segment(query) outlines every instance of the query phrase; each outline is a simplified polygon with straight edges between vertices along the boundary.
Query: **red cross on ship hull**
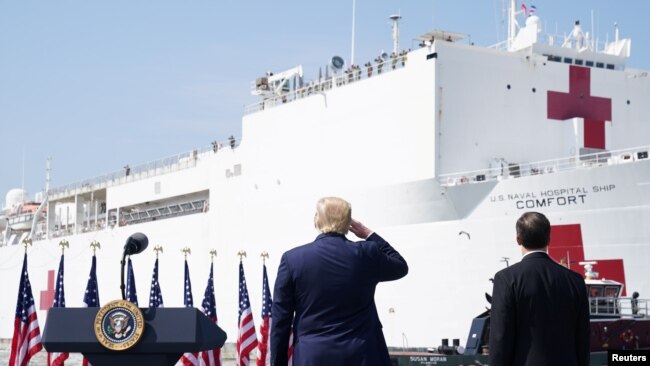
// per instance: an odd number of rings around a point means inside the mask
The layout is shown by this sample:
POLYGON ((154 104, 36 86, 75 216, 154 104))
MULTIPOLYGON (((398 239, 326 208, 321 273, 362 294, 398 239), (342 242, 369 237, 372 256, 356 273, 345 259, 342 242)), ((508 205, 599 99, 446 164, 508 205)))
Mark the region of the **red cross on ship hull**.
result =
POLYGON ((569 93, 553 91, 547 91, 547 118, 558 120, 566 120, 579 117, 584 119, 584 147, 591 148, 605 149, 605 121, 612 121, 612 107, 610 98, 597 97, 590 94, 591 86, 590 68, 571 65, 569 69, 569 93))
POLYGON ((619 282, 624 285, 621 296, 626 296, 626 283, 623 259, 617 258, 606 259, 598 258, 586 258, 585 256, 581 228, 581 224, 570 224, 566 225, 552 225, 551 230, 551 241, 548 248, 549 255, 558 262, 566 261, 570 269, 576 272, 584 277, 584 269, 577 263, 587 261, 598 261, 597 270, 600 274, 600 278, 605 278, 619 282))
POLYGON ((54 298, 55 291, 54 284, 54 270, 49 270, 48 272, 47 289, 40 291, 40 310, 48 310, 52 307, 54 298))

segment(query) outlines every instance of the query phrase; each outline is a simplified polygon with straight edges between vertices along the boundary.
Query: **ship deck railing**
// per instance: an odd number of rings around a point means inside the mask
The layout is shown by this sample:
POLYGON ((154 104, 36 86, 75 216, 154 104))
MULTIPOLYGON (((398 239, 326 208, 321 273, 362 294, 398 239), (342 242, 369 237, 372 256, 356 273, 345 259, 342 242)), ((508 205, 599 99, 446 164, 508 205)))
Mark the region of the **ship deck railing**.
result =
MULTIPOLYGON (((70 223, 66 224, 60 223, 50 230, 50 237, 55 238, 73 235, 80 233, 85 233, 103 230, 106 229, 107 225, 106 214, 104 213, 98 215, 97 219, 94 218, 86 219, 79 223, 78 233, 75 229, 75 223, 70 223)), ((43 240, 47 238, 46 229, 46 223, 39 223, 34 234, 34 240, 43 240)))
POLYGON ((208 208, 208 202, 207 198, 202 200, 195 200, 168 204, 163 206, 155 207, 144 210, 131 212, 122 214, 122 220, 120 220, 120 226, 132 225, 147 222, 198 213, 207 212, 208 208))
MULTIPOLYGON (((48 193, 48 200, 55 200, 80 194, 136 181, 190 168, 195 167, 198 159, 203 155, 215 153, 215 146, 210 146, 201 149, 197 149, 146 163, 132 167, 125 168, 115 172, 74 183, 51 189, 48 193)), ((226 144, 219 144, 219 149, 223 149, 226 144)))
POLYGON ((439 175, 438 179, 441 185, 445 187, 467 184, 474 184, 522 177, 592 168, 597 167, 631 163, 639 161, 646 161, 650 160, 648 155, 650 151, 650 146, 639 147, 593 153, 561 158, 528 163, 508 163, 504 162, 499 167, 460 172, 439 175))
MULTIPOLYGON (((546 32, 538 35, 538 39, 536 43, 551 46, 564 48, 575 49, 575 40, 570 41, 570 47, 564 47, 563 45, 570 37, 565 34, 555 33, 550 33, 546 32)), ((584 47, 592 52, 606 54, 605 50, 611 42, 604 40, 594 40, 593 39, 584 42, 584 47)), ((487 46, 487 48, 501 50, 508 50, 508 40, 504 40, 497 43, 487 46)))
POLYGON ((648 300, 630 297, 589 297, 590 315, 593 318, 619 318, 623 317, 630 318, 647 318, 649 314, 648 311, 648 300))
MULTIPOLYGON (((330 90, 390 72, 405 67, 407 60, 408 53, 402 53, 401 56, 390 57, 382 62, 370 63, 365 64, 356 68, 350 68, 341 72, 338 74, 326 76, 317 80, 308 82, 301 87, 293 91, 284 92, 279 95, 266 96, 258 102, 244 106, 244 115, 249 114, 284 104, 301 99, 330 90)), ((252 85, 253 90, 256 85, 252 85)))

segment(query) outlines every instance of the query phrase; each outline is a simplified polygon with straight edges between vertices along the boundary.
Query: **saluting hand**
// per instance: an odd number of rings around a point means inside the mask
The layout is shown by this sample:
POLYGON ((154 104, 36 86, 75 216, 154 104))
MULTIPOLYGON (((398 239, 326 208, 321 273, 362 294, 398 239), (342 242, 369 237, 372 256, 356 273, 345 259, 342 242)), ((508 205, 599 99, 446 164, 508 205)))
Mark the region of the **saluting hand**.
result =
POLYGON ((374 232, 368 228, 360 222, 352 218, 349 230, 359 238, 362 239, 366 239, 374 232))

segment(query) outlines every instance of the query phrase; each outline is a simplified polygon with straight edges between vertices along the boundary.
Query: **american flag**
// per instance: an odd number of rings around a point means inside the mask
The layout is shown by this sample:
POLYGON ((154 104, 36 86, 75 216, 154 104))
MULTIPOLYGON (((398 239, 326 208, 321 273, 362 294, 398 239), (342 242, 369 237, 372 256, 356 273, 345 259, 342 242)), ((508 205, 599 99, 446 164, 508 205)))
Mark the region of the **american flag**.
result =
POLYGON ((260 332, 261 338, 258 344, 258 350, 256 364, 258 366, 270 366, 271 363, 269 350, 270 346, 270 340, 269 336, 272 324, 271 312, 272 304, 272 299, 268 283, 267 270, 265 264, 263 266, 263 283, 262 306, 262 310, 261 314, 262 318, 262 323, 260 327, 260 332))
MULTIPOLYGON (((64 280, 64 256, 62 253, 61 257, 56 281, 54 298, 52 306, 54 308, 65 307, 64 280)), ((64 365, 64 361, 69 358, 69 353, 65 352, 57 352, 55 353, 48 353, 47 358, 47 364, 50 366, 60 366, 64 365)))
MULTIPOLYGON (((185 260, 185 266, 184 273, 185 271, 184 290, 184 305, 189 308, 193 307, 193 300, 191 286, 190 275, 187 260, 185 260)), ((181 359, 182 363, 186 366, 199 365, 198 357, 198 353, 184 353, 181 359)))
POLYGON ((134 273, 131 259, 129 257, 128 262, 127 278, 126 291, 126 300, 136 305, 138 305, 137 293, 136 289, 134 273))
POLYGON ((16 313, 12 343, 9 361, 9 366, 26 366, 33 355, 40 351, 42 347, 39 325, 30 283, 27 270, 27 254, 25 254, 21 275, 16 309, 16 313))
MULTIPOLYGON (((213 267, 212 263, 210 267, 210 272, 207 285, 205 290, 204 297, 202 304, 202 308, 205 315, 216 324, 218 323, 217 319, 216 304, 214 292, 213 267)), ((201 366, 222 366, 221 354, 220 353, 221 348, 217 348, 207 351, 203 351, 199 360, 201 366)))
POLYGON ((92 260, 91 267, 86 289, 83 300, 84 304, 88 307, 99 307, 100 303, 98 289, 98 285, 96 271, 96 257, 97 256, 93 255, 92 260))
POLYGON ((159 282, 158 278, 159 268, 158 258, 156 258, 152 276, 150 296, 149 303, 149 308, 154 308, 163 307, 163 299, 159 282))
MULTIPOLYGON (((99 307, 100 303, 98 289, 98 285, 96 271, 96 256, 93 254, 91 267, 88 281, 83 300, 84 304, 88 307, 99 307)), ((84 357, 82 362, 82 366, 90 366, 90 364, 86 358, 84 357)))
POLYGON ((236 366, 248 366, 250 362, 250 352, 256 348, 258 342, 256 336, 256 332, 245 278, 243 264, 240 260, 239 271, 239 308, 238 329, 236 366))

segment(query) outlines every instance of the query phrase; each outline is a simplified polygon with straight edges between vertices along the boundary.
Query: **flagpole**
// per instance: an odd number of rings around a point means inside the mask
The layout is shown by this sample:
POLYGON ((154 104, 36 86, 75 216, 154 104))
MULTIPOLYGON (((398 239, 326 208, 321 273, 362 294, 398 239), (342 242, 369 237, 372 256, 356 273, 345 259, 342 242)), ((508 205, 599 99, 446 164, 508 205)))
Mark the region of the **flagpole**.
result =
POLYGON ((236 254, 240 257, 239 272, 239 309, 238 326, 237 349, 237 353, 236 364, 239 366, 248 365, 250 361, 250 353, 256 348, 258 344, 251 306, 248 293, 243 266, 243 259, 246 255, 245 251, 241 250, 236 254))
POLYGON ((159 254, 163 252, 163 247, 160 245, 156 245, 153 249, 155 252, 156 257, 153 270, 151 283, 151 287, 149 299, 149 308, 156 308, 163 307, 163 300, 162 293, 160 288, 159 279, 159 268, 158 264, 159 254))
POLYGON ((65 239, 64 239, 59 242, 59 246, 60 246, 62 251, 62 255, 64 255, 64 252, 66 247, 69 248, 69 242, 65 239))
MULTIPOLYGON (((83 303, 88 307, 100 307, 100 302, 97 284, 96 269, 96 250, 101 249, 101 245, 99 241, 94 240, 89 244, 93 251, 93 255, 91 259, 91 267, 85 293, 83 299, 83 303)), ((82 359, 82 366, 89 366, 90 364, 84 355, 82 359)))
MULTIPOLYGON (((56 282, 56 286, 52 308, 65 308, 64 280, 64 253, 66 248, 69 248, 69 243, 66 239, 62 239, 58 244, 61 248, 61 260, 59 266, 56 282)), ((47 357, 47 365, 64 365, 65 360, 69 358, 69 352, 48 352, 47 357)))
POLYGON ((95 256, 96 252, 97 249, 101 249, 101 245, 99 241, 95 240, 90 243, 90 247, 92 248, 93 252, 93 256, 95 256))
MULTIPOLYGON (((190 278, 189 269, 187 261, 187 255, 192 253, 190 247, 185 247, 181 250, 184 254, 185 258, 185 262, 184 267, 185 277, 184 306, 190 308, 194 307, 193 302, 193 298, 190 278)), ((185 352, 181 358, 181 363, 184 365, 199 365, 199 352, 185 352)))
POLYGON ((28 246, 32 246, 32 239, 30 238, 28 239, 24 239, 23 241, 23 245, 25 249, 25 254, 27 254, 27 250, 28 246))
POLYGON ((212 264, 214 260, 215 259, 213 258, 217 256, 217 252, 216 249, 211 249, 209 252, 211 258, 211 262, 212 264))
POLYGON ((247 256, 246 251, 240 250, 237 254, 240 258, 240 263, 242 260, 242 258, 247 256))
POLYGON ((258 343, 258 350, 257 348, 258 357, 257 366, 262 366, 270 364, 270 339, 271 321, 272 299, 268 283, 268 279, 265 262, 269 257, 268 252, 264 251, 260 255, 263 261, 262 296, 262 309, 261 314, 262 322, 260 326, 260 337, 258 343))
MULTIPOLYGON (((213 263, 214 259, 217 255, 216 249, 210 249, 209 251, 211 262, 210 271, 202 303, 203 313, 210 318, 211 322, 217 323, 217 312, 214 293, 213 270, 213 263)), ((205 350, 200 354, 199 358, 200 365, 213 366, 222 366, 221 355, 221 349, 219 348, 209 350, 205 350)))
POLYGON ((32 292, 27 271, 27 247, 33 244, 31 239, 24 239, 22 242, 25 248, 25 254, 22 267, 17 302, 13 336, 11 342, 11 348, 9 358, 9 365, 19 364, 29 364, 30 359, 43 348, 41 341, 40 330, 32 292))

